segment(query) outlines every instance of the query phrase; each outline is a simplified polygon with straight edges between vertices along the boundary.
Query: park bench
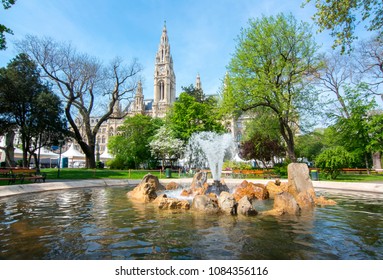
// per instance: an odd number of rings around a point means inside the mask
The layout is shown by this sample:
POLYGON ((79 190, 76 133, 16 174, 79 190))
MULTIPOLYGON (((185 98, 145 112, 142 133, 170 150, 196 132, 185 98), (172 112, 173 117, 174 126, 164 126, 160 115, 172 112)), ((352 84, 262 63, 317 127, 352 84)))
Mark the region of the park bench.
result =
POLYGON ((366 168, 342 168, 341 171, 342 173, 351 174, 367 174, 368 169, 366 168))
POLYGON ((14 175, 10 169, 0 169, 0 181, 7 181, 9 185, 10 184, 14 183, 16 179, 14 175))
POLYGON ((280 178, 281 177, 277 174, 276 174, 271 170, 265 170, 258 169, 254 170, 233 170, 233 176, 237 178, 243 178, 260 177, 266 179, 276 178, 280 178))
POLYGON ((35 169, 12 169, 12 171, 11 171, 14 176, 15 180, 19 180, 22 184, 25 180, 27 180, 35 182, 45 182, 46 178, 46 174, 44 173, 39 172, 35 169))

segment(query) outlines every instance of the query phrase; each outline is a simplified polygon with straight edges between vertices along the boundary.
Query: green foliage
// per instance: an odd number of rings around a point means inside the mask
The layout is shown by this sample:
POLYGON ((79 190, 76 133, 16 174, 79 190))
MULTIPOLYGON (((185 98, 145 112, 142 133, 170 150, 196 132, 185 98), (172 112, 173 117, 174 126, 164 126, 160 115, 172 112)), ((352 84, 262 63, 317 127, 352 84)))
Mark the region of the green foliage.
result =
POLYGON ((96 164, 96 168, 101 169, 105 168, 104 167, 104 163, 100 161, 97 161, 96 164))
POLYGON ((285 163, 278 163, 274 165, 273 170, 274 168, 274 173, 277 174, 278 174, 282 177, 287 177, 288 175, 288 163, 286 162, 287 163, 283 162, 285 163))
POLYGON ((35 63, 25 54, 20 54, 8 64, 6 68, 0 68, 0 127, 2 130, 0 134, 4 134, 8 127, 17 127, 21 136, 22 149, 24 152, 24 165, 28 167, 27 158, 27 152, 33 154, 39 147, 51 145, 66 133, 66 123, 63 117, 63 111, 59 97, 54 94, 48 85, 44 84, 40 78, 40 74, 35 63))
POLYGON ((249 21, 249 27, 242 30, 238 40, 236 51, 228 67, 229 73, 225 80, 225 87, 223 91, 223 111, 236 115, 240 111, 246 111, 267 107, 279 122, 279 132, 286 143, 288 154, 292 161, 296 161, 294 142, 294 136, 301 112, 312 107, 310 103, 315 97, 312 91, 308 89, 309 76, 321 65, 316 53, 318 48, 315 42, 309 25, 298 21, 291 15, 278 15, 249 21))
MULTIPOLYGON (((5 33, 12 34, 13 34, 13 31, 9 28, 2 24, 0 24, 0 50, 5 50, 6 48, 6 44, 5 33)), ((2 0, 3 7, 4 9, 8 9, 13 5, 15 4, 16 0, 2 0)))
POLYGON ((322 172, 324 172, 329 179, 335 179, 340 173, 340 169, 350 167, 354 159, 351 153, 349 153, 344 147, 338 146, 326 149, 320 154, 316 157, 316 167, 320 168, 322 172))
POLYGON ((220 120, 217 108, 216 107, 216 103, 210 102, 205 102, 203 103, 199 102, 192 96, 187 93, 181 93, 178 99, 174 104, 167 116, 167 121, 170 128, 174 133, 175 138, 177 138, 187 142, 193 133, 205 131, 221 132, 225 131, 223 127, 219 120, 220 120))
POLYGON ((245 162, 227 161, 226 160, 223 164, 223 170, 233 170, 237 169, 242 170, 249 170, 254 168, 251 165, 251 164, 245 162))
POLYGON ((367 149, 372 152, 383 152, 383 116, 382 112, 377 113, 379 114, 373 114, 370 118, 370 120, 368 124, 368 132, 371 138, 371 141, 367 144, 367 149))
POLYGON ((161 119, 154 119, 148 116, 140 115, 135 115, 135 116, 127 118, 124 123, 119 129, 119 134, 109 138, 108 148, 113 155, 115 155, 115 161, 110 164, 112 168, 138 168, 141 164, 146 163, 152 159, 152 156, 150 151, 149 144, 153 136, 162 123, 161 119))
POLYGON ((339 116, 336 117, 336 122, 334 126, 337 135, 338 141, 337 145, 341 145, 354 154, 355 160, 359 167, 362 166, 368 167, 370 159, 370 153, 369 149, 372 138, 371 137, 372 135, 369 130, 369 124, 371 117, 370 113, 376 106, 375 100, 368 98, 366 94, 368 90, 364 84, 361 84, 354 88, 349 87, 345 88, 345 95, 344 99, 347 105, 349 116, 348 118, 339 116))
POLYGON ((312 161, 317 157, 324 147, 324 140, 323 142, 324 135, 322 131, 316 130, 316 131, 306 134, 297 136, 296 141, 296 149, 297 157, 303 158, 307 158, 310 161, 312 161))
POLYGON ((189 87, 182 87, 183 92, 184 92, 193 97, 194 97, 197 102, 202 103, 205 101, 205 97, 206 98, 202 89, 195 88, 194 85, 190 85, 189 87))
POLYGON ((313 18, 319 27, 319 31, 329 30, 331 35, 335 39, 333 47, 341 46, 341 52, 343 53, 351 50, 352 43, 357 37, 355 34, 355 29, 359 22, 369 21, 369 24, 366 24, 367 30, 372 31, 377 31, 382 35, 383 19, 383 2, 380 0, 352 0, 354 1, 346 0, 306 0, 305 3, 314 2, 317 10, 313 18))

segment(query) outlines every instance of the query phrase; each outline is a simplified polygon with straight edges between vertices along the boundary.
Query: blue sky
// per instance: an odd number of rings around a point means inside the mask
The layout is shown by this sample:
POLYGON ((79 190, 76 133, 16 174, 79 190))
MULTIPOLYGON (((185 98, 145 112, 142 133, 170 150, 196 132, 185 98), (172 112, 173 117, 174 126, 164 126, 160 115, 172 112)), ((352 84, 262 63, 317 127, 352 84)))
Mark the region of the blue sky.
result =
MULTIPOLYGON (((153 83, 154 61, 164 23, 166 23, 177 82, 177 97, 182 87, 195 83, 196 74, 200 74, 203 88, 206 94, 215 94, 219 88, 236 45, 236 39, 242 27, 246 27, 248 19, 290 12, 297 18, 311 23, 311 17, 314 12, 313 4, 301 9, 302 0, 137 0, 17 0, 16 4, 9 10, 0 9, 0 22, 13 30, 15 35, 7 35, 8 49, 0 52, 0 67, 4 66, 17 55, 13 47, 13 41, 23 39, 26 34, 51 37, 56 40, 70 42, 80 51, 97 57, 106 63, 118 55, 127 62, 136 57, 144 69, 142 73, 145 98, 153 98, 153 83)), ((328 48, 331 44, 331 38, 325 34, 317 34, 317 42, 328 48)))

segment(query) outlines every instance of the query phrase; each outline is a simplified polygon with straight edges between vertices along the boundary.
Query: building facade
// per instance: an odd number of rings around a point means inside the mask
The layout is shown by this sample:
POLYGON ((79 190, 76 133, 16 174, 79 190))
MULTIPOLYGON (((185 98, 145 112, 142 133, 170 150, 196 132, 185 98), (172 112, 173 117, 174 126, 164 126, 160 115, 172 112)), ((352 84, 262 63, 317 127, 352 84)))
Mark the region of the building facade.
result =
MULTIPOLYGON (((153 99, 145 99, 141 81, 138 82, 135 95, 130 105, 126 108, 122 110, 120 103, 116 103, 114 110, 114 115, 118 117, 126 115, 125 116, 130 117, 139 114, 161 118, 165 117, 168 110, 176 100, 176 79, 170 45, 166 25, 164 24, 157 52, 155 56, 154 66, 153 95, 153 99)), ((112 118, 102 124, 97 136, 97 144, 101 155, 105 152, 109 137, 117 134, 118 127, 122 125, 125 119, 112 118)), ((97 118, 94 118, 94 123, 97 123, 97 118)), ((200 79, 198 74, 199 85, 200 87, 200 79)))

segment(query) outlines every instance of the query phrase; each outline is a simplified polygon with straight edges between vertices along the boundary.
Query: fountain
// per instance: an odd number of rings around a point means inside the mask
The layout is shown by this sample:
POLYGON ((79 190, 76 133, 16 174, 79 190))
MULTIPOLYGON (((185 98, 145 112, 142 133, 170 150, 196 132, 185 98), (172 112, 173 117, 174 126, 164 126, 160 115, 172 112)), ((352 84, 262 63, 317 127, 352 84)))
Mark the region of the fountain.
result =
MULTIPOLYGON (((200 132, 193 135, 190 140, 189 147, 199 147, 202 151, 208 162, 211 172, 213 179, 213 184, 209 185, 204 194, 215 193, 218 197, 222 191, 229 192, 229 188, 224 184, 221 183, 221 176, 223 163, 225 154, 232 151, 234 147, 234 143, 231 134, 228 133, 224 134, 220 134, 213 132, 200 132)), ((193 151, 189 151, 189 153, 193 153, 193 151)))
POLYGON ((227 186, 219 181, 224 156, 231 146, 228 136, 206 133, 194 136, 195 143, 207 157, 213 177, 214 183, 208 187, 206 173, 201 172, 195 176, 199 180, 195 188, 200 194, 193 193, 185 199, 172 196, 171 192, 180 191, 175 183, 172 187, 163 186, 156 176, 147 173, 137 187, 117 188, 106 187, 77 189, 60 191, 26 195, 0 199, 0 259, 239 259, 383 259, 383 251, 381 226, 383 222, 383 194, 330 194, 340 203, 335 208, 318 207, 313 212, 314 206, 332 204, 336 202, 316 196, 306 164, 290 164, 288 168, 288 182, 268 182, 266 186, 245 180, 229 192, 225 191, 227 186), (255 215, 286 216, 282 218, 249 218, 255 215), (250 196, 248 190, 253 192, 250 196))

